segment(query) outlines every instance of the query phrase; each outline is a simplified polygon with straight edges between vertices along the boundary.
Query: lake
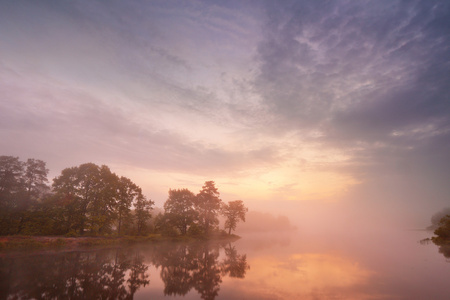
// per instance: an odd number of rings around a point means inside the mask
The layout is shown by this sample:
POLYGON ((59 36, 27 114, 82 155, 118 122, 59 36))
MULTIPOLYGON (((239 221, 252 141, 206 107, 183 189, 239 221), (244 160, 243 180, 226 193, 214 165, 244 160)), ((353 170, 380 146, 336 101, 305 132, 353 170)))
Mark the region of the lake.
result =
POLYGON ((166 299, 170 298, 189 299, 450 299, 450 261, 435 244, 419 244, 420 239, 432 236, 429 231, 393 230, 389 232, 376 231, 363 235, 357 231, 338 234, 308 234, 300 232, 267 234, 244 234, 240 240, 230 243, 204 242, 188 243, 159 243, 107 249, 86 249, 82 251, 24 251, 0 253, 0 299, 166 299))

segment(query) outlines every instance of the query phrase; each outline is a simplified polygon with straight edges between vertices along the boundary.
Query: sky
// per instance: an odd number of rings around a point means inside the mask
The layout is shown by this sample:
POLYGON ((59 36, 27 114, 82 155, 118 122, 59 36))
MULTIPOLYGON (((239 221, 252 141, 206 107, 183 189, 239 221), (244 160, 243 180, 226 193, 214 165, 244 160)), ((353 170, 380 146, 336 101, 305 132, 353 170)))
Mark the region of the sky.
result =
POLYGON ((90 162, 109 166, 114 173, 128 177, 142 188, 146 196, 162 207, 170 188, 188 188, 197 193, 206 180, 214 180, 224 201, 241 199, 252 209, 287 214, 292 220, 304 218, 321 223, 327 218, 352 226, 356 221, 370 220, 378 224, 390 220, 406 227, 427 226, 432 214, 450 204, 450 1, 401 1, 390 0, 364 1, 132 1, 68 0, 12 1, 0 0, 0 154, 44 160, 50 170, 49 179, 58 176, 62 169, 90 162))

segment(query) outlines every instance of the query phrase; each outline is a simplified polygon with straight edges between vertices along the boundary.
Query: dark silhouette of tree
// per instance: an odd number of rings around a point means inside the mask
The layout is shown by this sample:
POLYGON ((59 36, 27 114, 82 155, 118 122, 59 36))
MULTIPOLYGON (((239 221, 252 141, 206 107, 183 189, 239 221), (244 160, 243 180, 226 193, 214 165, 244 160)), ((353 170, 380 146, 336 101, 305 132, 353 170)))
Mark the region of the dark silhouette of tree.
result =
POLYGON ((222 206, 221 211, 222 215, 226 217, 225 225, 225 229, 228 229, 228 234, 231 234, 231 230, 235 230, 238 222, 241 220, 241 221, 245 222, 245 217, 247 210, 249 209, 244 206, 243 201, 239 200, 234 200, 236 201, 231 201, 227 204, 223 203, 222 206))
POLYGON ((218 214, 221 206, 222 200, 219 198, 220 194, 215 186, 214 181, 206 181, 204 185, 197 196, 195 202, 195 207, 198 213, 199 224, 205 234, 209 234, 211 228, 215 228, 219 223, 218 218, 218 214))
POLYGON ((170 189, 169 192, 169 196, 164 205, 165 213, 171 225, 175 227, 180 231, 182 235, 186 235, 188 227, 193 223, 197 216, 197 213, 194 207, 195 196, 192 192, 187 189, 178 189, 174 190, 170 189))

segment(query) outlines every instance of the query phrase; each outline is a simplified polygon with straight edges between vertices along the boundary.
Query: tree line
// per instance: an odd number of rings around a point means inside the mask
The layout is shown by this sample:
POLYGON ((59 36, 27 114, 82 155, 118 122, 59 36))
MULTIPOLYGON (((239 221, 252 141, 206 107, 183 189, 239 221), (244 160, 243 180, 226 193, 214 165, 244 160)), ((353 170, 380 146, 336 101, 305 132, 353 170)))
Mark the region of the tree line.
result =
POLYGON ((220 194, 213 181, 206 181, 200 192, 196 195, 187 189, 170 189, 168 198, 164 205, 164 213, 151 220, 151 211, 155 203, 143 195, 142 189, 128 178, 115 174, 105 165, 99 166, 92 163, 86 163, 76 167, 66 168, 55 179, 50 187, 47 177, 49 172, 44 161, 35 159, 20 161, 18 157, 8 156, 0 156, 0 235, 18 234, 39 235, 65 235, 69 236, 88 235, 145 235, 151 233, 161 233, 167 235, 207 235, 218 231, 218 217, 220 213, 226 218, 225 227, 229 234, 235 229, 239 221, 245 221, 246 208, 241 200, 231 201, 226 204, 219 198, 220 194))
POLYGON ((237 224, 240 220, 245 222, 245 215, 248 210, 244 205, 243 201, 239 200, 231 201, 225 204, 220 198, 220 194, 216 186, 214 181, 206 181, 197 195, 187 189, 183 189, 169 190, 169 195, 164 205, 165 213, 157 216, 155 222, 156 229, 166 235, 207 235, 218 231, 219 219, 219 215, 223 215, 226 218, 224 226, 230 235, 231 231, 236 229, 237 224))

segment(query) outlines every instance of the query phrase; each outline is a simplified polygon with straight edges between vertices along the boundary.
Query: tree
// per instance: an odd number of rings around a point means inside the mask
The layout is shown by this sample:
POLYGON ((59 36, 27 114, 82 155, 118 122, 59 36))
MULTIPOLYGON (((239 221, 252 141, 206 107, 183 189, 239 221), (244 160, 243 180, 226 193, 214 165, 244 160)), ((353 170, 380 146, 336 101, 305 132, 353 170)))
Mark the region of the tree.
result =
POLYGON ((24 227, 26 222, 30 216, 32 207, 36 205, 38 200, 42 198, 45 194, 49 193, 49 188, 46 183, 48 182, 47 175, 49 170, 47 169, 44 161, 40 160, 32 159, 28 159, 24 166, 25 168, 23 176, 23 187, 25 193, 21 200, 22 200, 19 206, 18 218, 19 222, 17 230, 17 233, 21 233, 24 227))
POLYGON ((49 171, 46 167, 46 163, 44 161, 35 159, 28 159, 25 165, 25 169, 24 180, 25 186, 28 196, 32 200, 37 200, 50 190, 46 183, 48 182, 47 176, 49 171))
POLYGON ((446 215, 450 215, 450 207, 446 207, 435 213, 431 218, 431 225, 426 229, 430 230, 434 230, 436 229, 440 226, 439 224, 442 218, 446 216, 446 215))
POLYGON ((228 234, 231 234, 231 230, 235 230, 238 222, 241 220, 245 223, 245 217, 247 210, 249 209, 244 206, 243 201, 239 200, 234 200, 236 201, 231 201, 227 204, 223 203, 221 211, 222 215, 226 217, 225 225, 225 229, 228 229, 228 234))
POLYGON ((124 224, 124 220, 130 220, 131 206, 134 200, 142 196, 142 192, 140 188, 129 179, 123 176, 119 178, 118 191, 118 195, 117 200, 115 205, 116 211, 116 215, 118 223, 118 234, 120 235, 122 232, 122 225, 124 224))
POLYGON ((102 165, 99 170, 96 186, 96 193, 88 207, 87 213, 87 222, 85 227, 87 231, 89 231, 91 235, 110 233, 112 230, 112 226, 116 216, 115 213, 115 207, 117 199, 117 189, 119 178, 115 173, 112 173, 108 166, 102 165))
POLYGON ((6 156, 0 156, 0 234, 20 233, 24 227, 27 219, 30 217, 34 206, 36 206, 38 199, 42 198, 49 191, 49 187, 46 185, 48 172, 43 161, 34 159, 28 159, 25 163, 20 161, 18 157, 6 156))
POLYGON ((15 225, 15 220, 17 220, 18 207, 20 207, 25 195, 23 180, 23 164, 18 157, 6 156, 0 156, 0 234, 8 234, 15 233, 16 223, 15 225))
POLYGON ((220 194, 215 186, 214 181, 206 181, 204 185, 197 196, 195 202, 195 207, 198 213, 199 223, 205 234, 209 233, 211 227, 217 226, 218 222, 218 213, 220 209, 222 200, 219 197, 220 194))
POLYGON ((439 221, 439 226, 434 232, 438 237, 441 241, 449 240, 450 238, 450 215, 446 215, 445 217, 441 218, 440 223, 439 221))
POLYGON ((79 167, 67 168, 63 170, 60 176, 55 178, 53 184, 53 190, 59 197, 61 201, 65 202, 67 226, 68 230, 78 231, 80 235, 84 234, 88 221, 88 217, 93 215, 89 209, 97 206, 93 203, 100 199, 101 184, 100 167, 92 163, 81 164, 79 167))
POLYGON ((180 230, 181 234, 184 235, 187 233, 188 225, 189 227, 196 218, 197 214, 194 208, 195 196, 192 192, 187 189, 179 189, 175 190, 169 189, 169 196, 164 205, 165 212, 171 224, 180 230))
POLYGON ((150 211, 151 210, 153 205, 154 205, 154 201, 148 200, 143 196, 141 192, 137 196, 135 206, 135 214, 137 230, 137 234, 140 235, 143 233, 146 228, 147 221, 149 220, 151 216, 150 211))
POLYGON ((18 195, 24 191, 23 176, 24 170, 23 168, 24 164, 20 161, 18 157, 6 156, 0 156, 0 208, 4 211, 16 207, 18 195))
POLYGON ((59 177, 55 178, 53 188, 65 212, 65 220, 67 224, 67 233, 72 230, 77 231, 82 235, 87 229, 91 234, 104 233, 111 230, 112 222, 117 219, 118 225, 118 233, 121 234, 124 220, 130 219, 130 212, 133 201, 142 195, 141 189, 129 179, 125 177, 119 177, 115 174, 111 172, 107 166, 98 166, 92 163, 87 163, 76 167, 64 169, 59 177))

